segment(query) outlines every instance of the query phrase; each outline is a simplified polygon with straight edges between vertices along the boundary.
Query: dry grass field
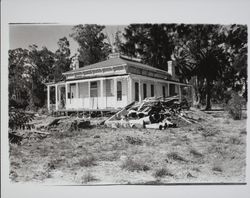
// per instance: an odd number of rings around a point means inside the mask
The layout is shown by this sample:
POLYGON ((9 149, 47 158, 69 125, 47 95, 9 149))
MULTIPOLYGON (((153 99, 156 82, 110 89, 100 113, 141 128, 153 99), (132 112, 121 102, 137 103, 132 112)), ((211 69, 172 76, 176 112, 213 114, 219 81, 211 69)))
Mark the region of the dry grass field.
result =
POLYGON ((228 117, 226 112, 221 112, 217 111, 207 115, 207 119, 201 122, 177 128, 171 128, 164 130, 134 129, 114 129, 102 127, 98 127, 78 131, 54 132, 45 138, 36 138, 24 139, 20 145, 14 144, 10 144, 10 178, 13 182, 26 183, 63 184, 89 185, 104 184, 157 184, 180 183, 210 183, 245 182, 246 152, 246 112, 242 120, 234 120, 228 117))

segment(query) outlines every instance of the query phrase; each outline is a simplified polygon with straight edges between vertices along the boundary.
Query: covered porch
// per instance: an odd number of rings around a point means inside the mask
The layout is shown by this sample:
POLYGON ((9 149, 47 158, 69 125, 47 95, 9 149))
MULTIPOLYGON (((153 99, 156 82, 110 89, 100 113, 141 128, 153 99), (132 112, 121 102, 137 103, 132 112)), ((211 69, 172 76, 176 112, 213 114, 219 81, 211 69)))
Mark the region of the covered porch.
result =
POLYGON ((70 81, 62 82, 47 84, 47 99, 48 103, 47 105, 49 111, 55 111, 70 110, 74 111, 102 110, 112 110, 120 108, 125 106, 129 103, 128 90, 128 76, 117 76, 115 77, 96 78, 88 79, 74 80, 70 81))

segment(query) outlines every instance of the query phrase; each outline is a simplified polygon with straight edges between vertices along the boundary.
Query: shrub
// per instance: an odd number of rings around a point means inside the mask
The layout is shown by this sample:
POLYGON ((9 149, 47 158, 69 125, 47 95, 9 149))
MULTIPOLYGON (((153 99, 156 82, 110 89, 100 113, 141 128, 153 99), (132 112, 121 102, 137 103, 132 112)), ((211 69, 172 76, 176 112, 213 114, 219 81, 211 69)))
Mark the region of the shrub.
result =
POLYGON ((88 155, 87 153, 87 155, 80 159, 79 161, 79 165, 82 167, 88 167, 96 165, 96 160, 94 156, 92 155, 88 155))
POLYGON ((239 137, 235 136, 232 136, 229 138, 229 142, 232 144, 238 145, 241 144, 241 141, 239 137))
POLYGON ((190 153, 196 157, 202 157, 203 156, 200 152, 195 149, 191 149, 190 152, 190 153))
POLYGON ((142 140, 140 138, 136 137, 127 136, 126 139, 126 141, 130 144, 137 145, 141 145, 142 144, 142 140))
POLYGON ((235 120, 240 120, 242 116, 242 110, 243 106, 245 103, 245 101, 243 97, 239 96, 236 92, 232 92, 231 97, 230 101, 229 99, 227 106, 226 104, 226 109, 231 117, 235 120))
POLYGON ((221 166, 217 165, 213 166, 212 170, 214 171, 221 172, 223 171, 221 166))
POLYGON ((128 158, 122 163, 121 168, 129 171, 148 171, 150 169, 147 165, 146 166, 144 162, 130 158, 128 158))
POLYGON ((174 176, 168 169, 164 168, 159 168, 161 169, 157 169, 154 174, 154 177, 158 178, 158 177, 162 178, 160 177, 168 176, 172 176, 170 177, 174 176))
POLYGON ((29 124, 30 121, 34 119, 34 114, 29 114, 24 112, 24 111, 13 108, 12 107, 9 111, 9 127, 11 130, 20 129, 30 129, 34 127, 34 126, 29 124))
POLYGON ((172 152, 168 154, 167 153, 167 157, 172 160, 179 161, 187 162, 187 160, 181 156, 176 152, 172 152))
POLYGON ((87 183, 92 181, 96 181, 97 179, 89 172, 85 173, 82 177, 82 179, 83 183, 87 183))
POLYGON ((216 135, 217 133, 218 135, 218 131, 214 129, 210 129, 208 128, 202 131, 202 135, 206 138, 207 137, 211 137, 216 135))

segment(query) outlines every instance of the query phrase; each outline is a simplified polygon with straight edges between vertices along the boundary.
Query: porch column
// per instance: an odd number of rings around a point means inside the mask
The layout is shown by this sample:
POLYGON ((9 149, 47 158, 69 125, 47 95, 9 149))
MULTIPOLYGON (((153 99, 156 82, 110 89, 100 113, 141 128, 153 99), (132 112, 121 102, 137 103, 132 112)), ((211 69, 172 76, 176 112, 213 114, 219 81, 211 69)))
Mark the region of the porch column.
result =
POLYGON ((47 89, 47 106, 49 112, 50 110, 50 87, 48 84, 47 89))
POLYGON ((181 97, 181 85, 178 85, 179 93, 179 99, 180 103, 182 98, 181 97))
POLYGON ((55 85, 55 100, 56 110, 58 110, 58 85, 55 85))
POLYGON ((170 94, 170 85, 171 84, 167 83, 167 95, 169 98, 170 94))
POLYGON ((142 92, 141 85, 141 80, 139 78, 139 100, 141 103, 142 99, 142 95, 141 90, 142 92))
POLYGON ((128 76, 127 79, 127 104, 131 103, 133 99, 132 98, 132 89, 133 91, 132 86, 132 80, 130 76, 128 76))
POLYGON ((104 92, 103 85, 103 79, 101 79, 100 82, 100 97, 101 101, 100 99, 101 103, 99 104, 101 104, 101 108, 104 108, 104 95, 103 90, 104 92))
POLYGON ((90 81, 88 81, 88 94, 89 106, 89 110, 91 108, 91 104, 90 93, 90 81))
MULTIPOLYGON (((154 97, 157 97, 157 87, 155 81, 153 82, 154 90, 154 97)), ((151 95, 151 91, 150 89, 150 93, 151 95)))
POLYGON ((76 98, 79 98, 79 83, 76 83, 76 98))
POLYGON ((59 86, 58 89, 58 97, 59 105, 61 105, 61 86, 59 86))
POLYGON ((69 84, 65 83, 65 109, 67 109, 68 93, 68 85, 69 84))
POLYGON ((115 97, 114 102, 114 106, 116 109, 117 103, 117 79, 115 76, 114 81, 114 99, 115 97))

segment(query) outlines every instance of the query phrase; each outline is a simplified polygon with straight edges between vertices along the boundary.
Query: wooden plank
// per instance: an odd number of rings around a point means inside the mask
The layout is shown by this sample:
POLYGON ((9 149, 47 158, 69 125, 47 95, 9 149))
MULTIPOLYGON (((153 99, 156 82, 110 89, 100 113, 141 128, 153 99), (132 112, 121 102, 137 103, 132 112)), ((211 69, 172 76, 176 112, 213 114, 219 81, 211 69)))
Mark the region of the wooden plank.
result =
POLYGON ((135 102, 133 102, 131 103, 125 107, 115 114, 106 120, 104 123, 110 121, 116 117, 121 115, 119 114, 121 114, 125 112, 131 107, 133 106, 135 102))

